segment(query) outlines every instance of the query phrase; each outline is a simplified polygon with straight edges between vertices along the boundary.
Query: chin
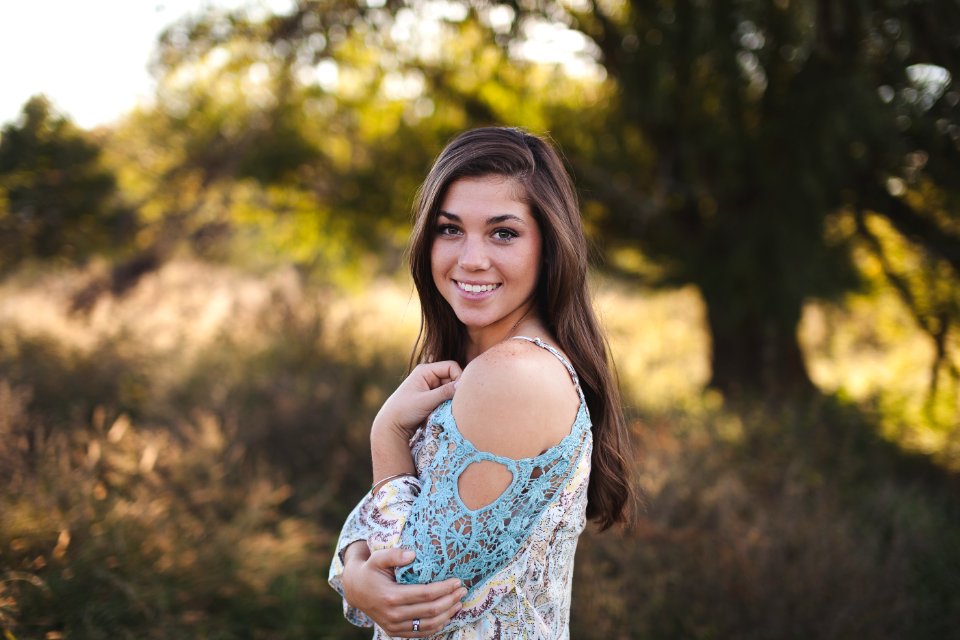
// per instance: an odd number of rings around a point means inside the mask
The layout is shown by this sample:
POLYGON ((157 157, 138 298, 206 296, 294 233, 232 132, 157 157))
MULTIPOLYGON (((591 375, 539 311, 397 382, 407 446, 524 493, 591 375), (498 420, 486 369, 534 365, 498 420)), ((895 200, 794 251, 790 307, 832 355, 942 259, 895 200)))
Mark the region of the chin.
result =
POLYGON ((460 323, 467 329, 476 329, 483 328, 492 324, 492 321, 474 316, 462 316, 458 315, 457 318, 460 323))

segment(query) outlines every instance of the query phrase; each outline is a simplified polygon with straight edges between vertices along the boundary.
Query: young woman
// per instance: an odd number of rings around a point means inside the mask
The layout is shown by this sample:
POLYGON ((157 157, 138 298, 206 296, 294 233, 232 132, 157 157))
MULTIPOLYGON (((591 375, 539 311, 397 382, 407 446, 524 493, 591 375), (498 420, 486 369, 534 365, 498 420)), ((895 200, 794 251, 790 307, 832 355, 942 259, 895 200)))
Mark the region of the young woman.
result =
POLYGON ((543 139, 514 128, 481 128, 459 135, 442 151, 418 193, 409 261, 424 315, 414 357, 419 363, 381 409, 371 429, 374 487, 347 518, 331 568, 330 583, 343 596, 346 616, 355 624, 375 626, 375 638, 432 636, 448 639, 567 638, 574 551, 588 516, 604 528, 623 520, 631 496, 626 451, 628 439, 604 340, 591 307, 587 286, 587 248, 574 189, 557 153, 543 139))

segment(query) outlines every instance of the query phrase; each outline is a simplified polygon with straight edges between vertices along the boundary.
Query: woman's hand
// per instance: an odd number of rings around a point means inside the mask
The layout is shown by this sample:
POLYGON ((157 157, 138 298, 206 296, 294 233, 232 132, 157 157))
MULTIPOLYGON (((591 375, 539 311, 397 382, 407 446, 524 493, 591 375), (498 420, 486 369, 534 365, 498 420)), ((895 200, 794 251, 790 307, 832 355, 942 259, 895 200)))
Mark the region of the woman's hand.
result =
POLYGON ((418 365, 385 402, 373 423, 370 435, 374 486, 385 479, 402 474, 417 474, 409 446, 409 441, 415 430, 440 403, 453 397, 455 384, 463 371, 455 361, 442 361, 418 365))
POLYGON ((387 400, 382 407, 374 422, 374 429, 390 428, 409 438, 426 417, 442 402, 453 397, 455 384, 462 372, 461 367, 454 361, 440 361, 440 362, 418 365, 387 400))
POLYGON ((462 607, 461 600, 467 592, 457 579, 423 585, 402 585, 395 583, 394 568, 408 564, 415 558, 414 551, 393 548, 370 552, 365 542, 358 542, 349 546, 344 553, 344 567, 342 578, 344 596, 349 605, 362 611, 392 637, 415 638, 428 636, 439 632, 462 607), (419 631, 413 631, 414 620, 419 621, 419 631))

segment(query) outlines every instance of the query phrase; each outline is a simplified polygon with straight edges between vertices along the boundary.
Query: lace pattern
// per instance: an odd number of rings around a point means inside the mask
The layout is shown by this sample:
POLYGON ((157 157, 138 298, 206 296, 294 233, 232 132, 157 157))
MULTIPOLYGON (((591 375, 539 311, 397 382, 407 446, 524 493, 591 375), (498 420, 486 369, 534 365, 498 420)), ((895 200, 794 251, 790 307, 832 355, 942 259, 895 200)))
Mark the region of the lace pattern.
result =
POLYGON ((458 576, 470 590, 492 575, 514 557, 543 513, 569 478, 584 449, 585 434, 589 433, 589 419, 582 401, 570 433, 557 444, 539 456, 514 460, 478 450, 460 434, 452 413, 452 402, 448 400, 441 404, 429 418, 428 425, 438 425, 436 454, 420 474, 422 488, 414 503, 401 537, 401 544, 418 550, 417 560, 397 573, 398 583, 427 583, 458 576), (502 494, 489 504, 476 510, 468 508, 460 498, 457 479, 472 463, 489 460, 502 465, 512 473, 512 480, 502 494))

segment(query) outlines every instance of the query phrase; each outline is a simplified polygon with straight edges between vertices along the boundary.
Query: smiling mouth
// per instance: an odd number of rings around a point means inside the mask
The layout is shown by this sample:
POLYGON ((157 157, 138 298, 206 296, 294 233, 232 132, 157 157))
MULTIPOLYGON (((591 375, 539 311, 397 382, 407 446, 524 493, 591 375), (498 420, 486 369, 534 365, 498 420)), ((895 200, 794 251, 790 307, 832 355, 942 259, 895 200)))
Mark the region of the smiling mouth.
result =
POLYGON ((465 283, 454 280, 459 289, 465 292, 474 293, 480 293, 492 291, 500 287, 503 283, 486 284, 482 285, 465 283))

